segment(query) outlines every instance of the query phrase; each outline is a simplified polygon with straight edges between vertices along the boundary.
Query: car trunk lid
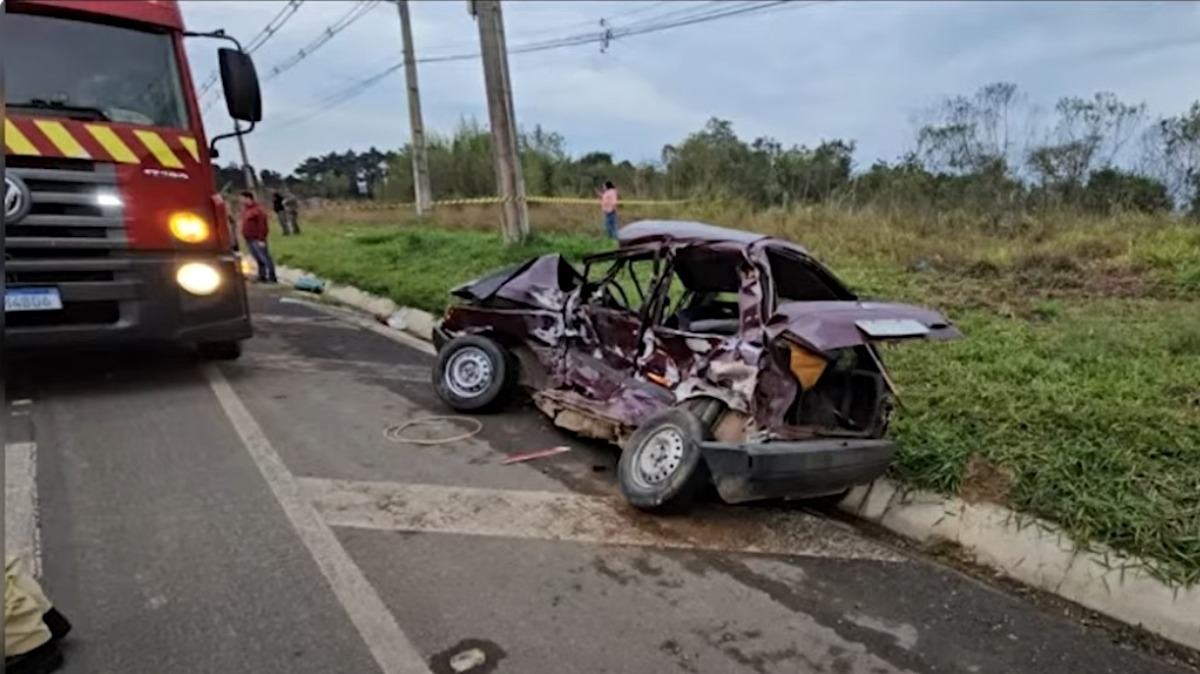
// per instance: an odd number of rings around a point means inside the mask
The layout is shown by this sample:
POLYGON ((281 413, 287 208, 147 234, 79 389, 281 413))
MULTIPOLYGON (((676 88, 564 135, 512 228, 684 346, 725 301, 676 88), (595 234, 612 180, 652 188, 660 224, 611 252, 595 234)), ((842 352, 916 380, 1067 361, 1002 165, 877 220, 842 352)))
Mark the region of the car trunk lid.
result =
POLYGON ((942 314, 932 309, 906 304, 859 301, 821 301, 817 302, 786 302, 781 304, 767 325, 768 338, 774 339, 785 332, 810 348, 823 353, 873 343, 914 339, 944 340, 962 337, 961 332, 942 314))

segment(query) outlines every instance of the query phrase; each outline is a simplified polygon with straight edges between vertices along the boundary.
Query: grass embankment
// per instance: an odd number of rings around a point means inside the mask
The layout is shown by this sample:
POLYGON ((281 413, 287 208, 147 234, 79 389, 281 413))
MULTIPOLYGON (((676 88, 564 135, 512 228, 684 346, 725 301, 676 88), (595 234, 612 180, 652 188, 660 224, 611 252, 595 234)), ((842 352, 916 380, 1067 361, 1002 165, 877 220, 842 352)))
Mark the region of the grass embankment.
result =
MULTIPOLYGON (((1178 584, 1200 583, 1200 303, 1200 229, 1147 219, 1023 221, 999 234, 949 221, 912 221, 900 217, 820 211, 751 214, 700 207, 677 215, 781 235, 805 244, 863 295, 931 304, 947 312, 969 336, 959 342, 889 348, 887 356, 903 400, 894 431, 903 448, 894 475, 911 485, 997 502, 1061 524, 1076 540, 1102 543, 1149 560, 1156 575, 1178 584)), ((435 313, 446 305, 448 287, 496 267, 544 252, 560 251, 573 258, 611 245, 600 237, 592 208, 546 208, 531 213, 536 237, 521 247, 505 249, 495 232, 493 209, 469 209, 439 213, 437 222, 416 222, 393 213, 311 213, 304 237, 274 240, 280 260, 435 313)))

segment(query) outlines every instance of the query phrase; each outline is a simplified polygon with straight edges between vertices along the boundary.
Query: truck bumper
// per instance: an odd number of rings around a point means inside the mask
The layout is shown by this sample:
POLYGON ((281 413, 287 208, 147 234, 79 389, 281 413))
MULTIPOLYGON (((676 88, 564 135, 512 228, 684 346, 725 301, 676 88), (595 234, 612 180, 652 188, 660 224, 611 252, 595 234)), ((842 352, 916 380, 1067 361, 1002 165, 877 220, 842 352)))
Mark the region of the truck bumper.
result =
POLYGON ((701 443, 701 450, 721 498, 729 503, 778 498, 814 498, 838 493, 855 485, 869 482, 883 475, 891 464, 897 448, 892 441, 883 439, 821 439, 795 442, 775 441, 754 444, 711 442, 701 443))
POLYGON ((134 255, 122 260, 110 277, 103 280, 27 284, 59 289, 63 310, 5 313, 5 349, 25 349, 45 347, 121 345, 135 343, 195 343, 238 341, 249 339, 253 335, 245 283, 238 257, 232 254, 201 256, 188 256, 166 253, 134 255), (207 263, 217 268, 223 283, 212 295, 201 297, 183 291, 174 278, 180 264, 193 261, 207 263))

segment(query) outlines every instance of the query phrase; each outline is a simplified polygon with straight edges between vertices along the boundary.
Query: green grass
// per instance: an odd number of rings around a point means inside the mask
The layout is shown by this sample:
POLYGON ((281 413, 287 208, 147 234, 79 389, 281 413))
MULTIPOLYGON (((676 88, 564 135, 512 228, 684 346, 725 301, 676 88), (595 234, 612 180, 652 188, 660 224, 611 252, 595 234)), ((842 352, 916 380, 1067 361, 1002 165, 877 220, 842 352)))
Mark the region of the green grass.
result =
MULTIPOLYGON (((983 248, 971 260, 910 272, 911 256, 947 258, 927 237, 911 240, 908 254, 897 256, 895 244, 910 233, 882 233, 878 245, 857 247, 817 232, 806 242, 856 289, 869 296, 927 303, 948 312, 968 336, 957 342, 887 348, 885 356, 902 395, 894 432, 903 449, 893 473, 909 485, 955 494, 975 486, 965 474, 969 462, 993 467, 990 496, 1023 513, 1057 522, 1078 541, 1105 544, 1148 560, 1150 572, 1175 584, 1200 583, 1200 315, 1187 293, 1200 278, 1200 249, 1195 233, 1164 228, 1129 245, 1087 235, 1058 257, 1048 248, 1037 259, 1014 243, 983 248)), ((519 248, 505 248, 497 234, 459 226, 351 224, 311 224, 302 237, 273 240, 279 260, 408 304, 440 313, 449 300, 447 288, 497 267, 546 252, 561 252, 574 259, 612 245, 597 236, 554 227, 519 248)))

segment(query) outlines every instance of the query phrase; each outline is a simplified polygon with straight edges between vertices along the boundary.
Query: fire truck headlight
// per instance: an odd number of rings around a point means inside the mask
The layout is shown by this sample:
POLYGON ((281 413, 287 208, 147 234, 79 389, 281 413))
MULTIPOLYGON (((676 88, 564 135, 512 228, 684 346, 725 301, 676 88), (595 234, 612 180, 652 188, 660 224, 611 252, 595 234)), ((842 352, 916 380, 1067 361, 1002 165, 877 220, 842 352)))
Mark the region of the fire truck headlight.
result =
POLYGON ((197 215, 186 212, 172 214, 169 223, 170 229, 174 237, 182 242, 190 244, 202 243, 210 238, 210 228, 207 222, 197 215))
POLYGON ((193 262, 182 265, 178 270, 176 276, 177 283, 186 291, 196 296, 208 296, 218 289, 222 281, 220 273, 212 266, 205 263, 193 262))

